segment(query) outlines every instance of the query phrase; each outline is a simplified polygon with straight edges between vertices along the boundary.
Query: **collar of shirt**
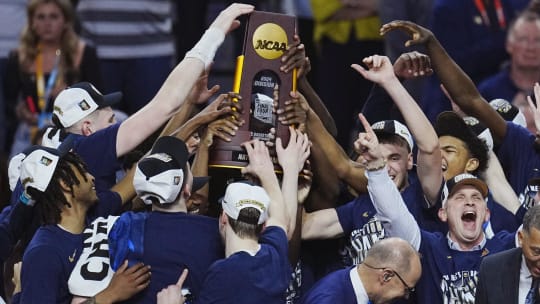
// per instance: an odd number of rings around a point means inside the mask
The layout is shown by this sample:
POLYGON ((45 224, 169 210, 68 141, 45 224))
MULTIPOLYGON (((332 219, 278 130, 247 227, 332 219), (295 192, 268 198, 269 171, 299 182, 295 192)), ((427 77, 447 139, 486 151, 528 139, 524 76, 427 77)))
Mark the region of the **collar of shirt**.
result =
POLYGON ((521 259, 521 265, 520 269, 519 286, 518 303, 525 303, 525 298, 526 298, 532 283, 532 276, 526 264, 525 258, 522 254, 521 259))
POLYGON ((485 245, 487 241, 485 234, 482 234, 482 241, 477 245, 473 246, 470 250, 462 249, 458 243, 453 241, 450 237, 448 232, 447 235, 448 245, 450 249, 460 251, 470 251, 481 250, 485 245))
POLYGON ((354 266, 356 267, 352 267, 349 273, 354 292, 356 297, 357 303, 369 303, 369 299, 367 293, 359 276, 358 271, 358 266, 354 266))

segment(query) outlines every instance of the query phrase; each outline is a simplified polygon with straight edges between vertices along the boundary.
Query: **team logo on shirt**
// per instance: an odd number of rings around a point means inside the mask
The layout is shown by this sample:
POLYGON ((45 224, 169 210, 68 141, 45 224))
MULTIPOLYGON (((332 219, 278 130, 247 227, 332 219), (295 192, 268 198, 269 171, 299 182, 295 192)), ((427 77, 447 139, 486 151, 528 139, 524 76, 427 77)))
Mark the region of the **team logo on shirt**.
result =
POLYGON ((478 279, 476 270, 468 270, 466 271, 462 271, 449 275, 443 275, 441 283, 441 289, 443 296, 443 304, 474 304, 475 300, 475 296, 478 279))
POLYGON ((361 229, 357 229, 352 231, 349 239, 350 243, 345 247, 342 253, 346 265, 356 265, 362 263, 366 256, 369 249, 378 241, 385 238, 385 231, 382 222, 376 218, 372 218, 370 221, 363 225, 361 229))

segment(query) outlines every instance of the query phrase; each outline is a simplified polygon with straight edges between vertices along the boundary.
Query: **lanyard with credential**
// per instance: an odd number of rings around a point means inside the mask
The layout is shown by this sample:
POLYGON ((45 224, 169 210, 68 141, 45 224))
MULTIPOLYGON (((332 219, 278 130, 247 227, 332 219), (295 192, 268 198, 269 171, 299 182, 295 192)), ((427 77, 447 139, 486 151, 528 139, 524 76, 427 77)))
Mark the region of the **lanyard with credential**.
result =
POLYGON ((49 98, 52 90, 55 84, 58 74, 58 69, 60 58, 60 50, 57 50, 54 65, 47 82, 46 87, 45 85, 43 67, 43 57, 41 52, 38 52, 36 59, 36 82, 38 102, 38 107, 40 112, 38 120, 38 127, 41 128, 45 126, 48 122, 50 118, 46 111, 48 107, 49 98))
MULTIPOLYGON (((499 25, 500 29, 505 29, 506 27, 506 22, 503 9, 501 2, 501 0, 494 0, 494 5, 499 25)), ((480 13, 482 19, 484 23, 488 26, 490 26, 490 20, 485 6, 483 0, 475 0, 475 4, 480 13)))

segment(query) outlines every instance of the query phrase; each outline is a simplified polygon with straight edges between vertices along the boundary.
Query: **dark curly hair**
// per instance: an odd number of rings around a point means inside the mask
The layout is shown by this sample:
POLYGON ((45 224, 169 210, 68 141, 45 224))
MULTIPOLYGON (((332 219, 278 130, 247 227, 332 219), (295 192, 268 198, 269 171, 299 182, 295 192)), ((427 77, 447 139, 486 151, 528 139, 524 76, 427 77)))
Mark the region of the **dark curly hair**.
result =
POLYGON ((44 193, 32 187, 28 187, 27 192, 36 202, 35 208, 37 213, 41 215, 41 224, 58 224, 61 219, 61 211, 64 206, 71 208, 71 204, 69 204, 65 196, 61 183, 62 182, 69 187, 71 194, 73 194, 73 187, 82 183, 76 176, 76 172, 83 176, 84 181, 87 181, 86 174, 88 171, 86 165, 79 156, 72 152, 68 152, 65 156, 60 157, 54 173, 49 184, 44 193))

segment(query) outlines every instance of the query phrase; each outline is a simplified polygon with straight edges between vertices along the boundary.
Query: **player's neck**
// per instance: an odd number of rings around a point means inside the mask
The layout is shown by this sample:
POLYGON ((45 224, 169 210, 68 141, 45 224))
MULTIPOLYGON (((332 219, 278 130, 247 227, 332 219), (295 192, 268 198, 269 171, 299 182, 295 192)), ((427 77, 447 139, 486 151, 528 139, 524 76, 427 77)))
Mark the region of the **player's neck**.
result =
POLYGON ((225 253, 226 257, 228 257, 235 253, 242 251, 247 252, 252 255, 256 254, 260 248, 258 240, 247 238, 241 238, 236 235, 229 226, 227 232, 225 240, 225 253))

